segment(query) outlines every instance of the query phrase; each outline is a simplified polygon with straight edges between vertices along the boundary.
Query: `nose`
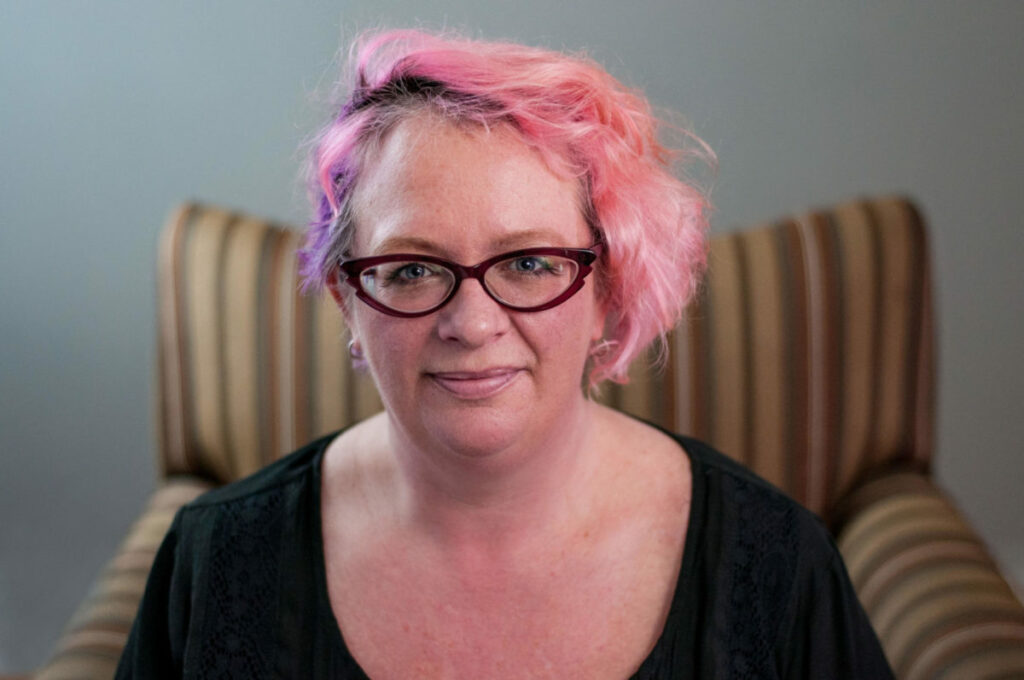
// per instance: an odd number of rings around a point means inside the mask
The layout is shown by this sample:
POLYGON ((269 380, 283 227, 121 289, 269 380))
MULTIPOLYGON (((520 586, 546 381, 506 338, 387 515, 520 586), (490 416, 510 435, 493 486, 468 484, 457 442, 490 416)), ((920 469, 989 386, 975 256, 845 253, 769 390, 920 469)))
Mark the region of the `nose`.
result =
POLYGON ((442 340, 457 342, 467 347, 481 347, 505 334, 510 326, 509 312, 490 297, 483 287, 481 282, 473 279, 466 279, 461 284, 454 298, 438 312, 438 333, 442 340))

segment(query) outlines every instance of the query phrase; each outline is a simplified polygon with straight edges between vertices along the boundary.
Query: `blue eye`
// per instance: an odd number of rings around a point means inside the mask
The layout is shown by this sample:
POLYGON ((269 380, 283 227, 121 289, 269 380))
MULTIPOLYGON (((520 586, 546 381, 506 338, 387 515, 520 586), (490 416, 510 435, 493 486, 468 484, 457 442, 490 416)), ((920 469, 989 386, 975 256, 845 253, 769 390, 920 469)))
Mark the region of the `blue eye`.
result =
POLYGON ((548 259, 535 256, 524 256, 512 260, 510 264, 513 271, 520 273, 538 273, 542 271, 548 271, 552 269, 552 262, 548 259))
POLYGON ((389 280, 399 280, 410 281, 419 279, 428 275, 429 271, 425 265, 421 263, 410 263, 399 268, 390 274, 389 280))

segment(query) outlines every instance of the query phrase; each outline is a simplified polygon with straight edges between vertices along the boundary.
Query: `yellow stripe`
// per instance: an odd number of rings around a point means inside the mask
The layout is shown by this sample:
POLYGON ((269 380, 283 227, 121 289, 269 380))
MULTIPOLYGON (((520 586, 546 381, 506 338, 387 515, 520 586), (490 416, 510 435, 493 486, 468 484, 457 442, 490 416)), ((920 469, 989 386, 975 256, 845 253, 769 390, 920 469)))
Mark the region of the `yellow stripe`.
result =
POLYGON ((672 367, 673 419, 668 430, 684 434, 692 432, 694 412, 692 408, 693 395, 692 390, 693 381, 690 374, 692 363, 690 341, 691 325, 688 314, 683 318, 667 339, 669 356, 668 361, 672 367))
POLYGON ((878 502, 872 506, 863 510, 858 516, 845 527, 839 540, 839 547, 846 557, 848 568, 852 562, 851 555, 863 553, 862 545, 866 541, 874 542, 874 535, 879 526, 901 521, 903 517, 913 516, 922 513, 951 513, 946 503, 941 497, 902 494, 878 502))
POLYGON ((923 603, 902 617, 901 624, 895 628, 887 638, 885 649, 888 656, 901 667, 907 663, 916 646, 926 646, 936 633, 947 627, 966 628, 990 621, 1010 621, 1021 617, 1020 604, 999 594, 987 593, 965 593, 947 592, 923 603))
POLYGON ((845 491, 856 477, 868 446, 871 427, 874 370, 873 339, 876 312, 873 297, 877 265, 866 215, 859 205, 846 205, 837 207, 835 214, 840 226, 838 233, 842 252, 842 283, 844 312, 841 361, 843 370, 843 385, 838 490, 845 491))
POLYGON ((186 204, 172 215, 167 226, 161 233, 158 249, 157 270, 159 316, 158 330, 160 352, 158 356, 160 377, 159 388, 162 396, 158 415, 160 430, 162 434, 161 461, 164 473, 188 469, 185 456, 186 428, 184 411, 186 395, 182 379, 184 368, 181 364, 179 352, 182 339, 178 334, 180 320, 177 305, 179 299, 174 280, 180 267, 178 244, 194 206, 186 204))
POLYGON ((712 424, 710 439, 716 447, 736 458, 742 455, 745 447, 744 432, 745 385, 744 380, 744 326, 739 266, 736 250, 738 243, 737 237, 731 235, 713 243, 709 254, 708 287, 708 303, 714 310, 710 317, 710 340, 712 355, 710 371, 712 424))
POLYGON ((924 599, 935 596, 943 591, 953 591, 965 594, 976 592, 987 592, 1005 597, 1013 595, 1007 585, 996 572, 978 565, 955 562, 930 564, 928 568, 919 568, 901 575, 900 579, 884 590, 876 606, 871 608, 870 615, 873 626, 880 637, 887 637, 900 616, 924 599))
POLYGON ((344 424, 347 415, 344 397, 347 391, 345 381, 347 370, 346 364, 350 361, 346 344, 347 339, 341 313, 331 296, 323 294, 316 301, 316 322, 313 366, 316 366, 310 378, 314 383, 314 402, 311 406, 315 415, 313 437, 323 434, 344 424))
POLYGON ((186 289, 190 356, 192 360, 190 370, 195 418, 195 436, 205 463, 222 480, 230 479, 231 471, 227 460, 223 457, 224 433, 222 428, 221 379, 218 331, 221 311, 215 292, 218 286, 221 246, 229 221, 229 215, 219 211, 207 210, 197 219, 196 230, 187 243, 186 264, 186 289))
POLYGON ((279 279, 270 284, 277 286, 277 295, 278 307, 275 311, 275 329, 278 350, 277 365, 268 368, 277 372, 276 384, 278 392, 276 399, 277 411, 275 415, 278 425, 278 450, 272 452, 274 456, 279 456, 297 448, 301 444, 298 440, 294 415, 295 404, 298 396, 295 392, 295 327, 296 321, 295 308, 298 285, 297 280, 297 262, 293 254, 300 241, 298 234, 289 233, 277 243, 277 248, 285 250, 287 254, 282 256, 279 279))
POLYGON ((937 641, 918 657, 908 669, 907 680, 929 680, 940 676, 944 680, 1015 680, 1024 677, 1024 626, 998 623, 981 625, 970 629, 957 631, 937 641))
POLYGON ((248 219, 237 224, 231 233, 224 264, 225 294, 223 313, 225 322, 224 359, 226 367, 227 414, 224 422, 230 433, 229 441, 232 447, 229 458, 232 464, 231 480, 256 472, 262 465, 259 454, 260 421, 258 392, 259 358, 256 354, 256 345, 259 335, 257 324, 258 307, 264 302, 257 298, 259 266, 267 224, 248 219))
POLYGON ((103 654, 85 651, 71 650, 57 657, 37 674, 33 676, 34 680, 81 680, 85 678, 112 678, 116 670, 120 654, 114 655, 110 652, 103 654))

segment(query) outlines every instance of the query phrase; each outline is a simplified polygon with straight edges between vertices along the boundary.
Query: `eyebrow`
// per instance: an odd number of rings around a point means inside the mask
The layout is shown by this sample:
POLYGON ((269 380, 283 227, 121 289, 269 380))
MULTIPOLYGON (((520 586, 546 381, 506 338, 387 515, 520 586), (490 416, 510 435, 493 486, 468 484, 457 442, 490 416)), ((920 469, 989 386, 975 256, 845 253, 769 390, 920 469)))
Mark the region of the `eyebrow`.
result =
MULTIPOLYGON (((511 233, 490 243, 494 254, 533 246, 572 247, 587 247, 592 244, 579 244, 563 243, 564 236, 552 230, 542 229, 533 229, 511 233)), ((385 239, 373 249, 375 255, 406 252, 415 252, 449 258, 452 254, 449 247, 424 238, 411 236, 397 236, 385 239)))

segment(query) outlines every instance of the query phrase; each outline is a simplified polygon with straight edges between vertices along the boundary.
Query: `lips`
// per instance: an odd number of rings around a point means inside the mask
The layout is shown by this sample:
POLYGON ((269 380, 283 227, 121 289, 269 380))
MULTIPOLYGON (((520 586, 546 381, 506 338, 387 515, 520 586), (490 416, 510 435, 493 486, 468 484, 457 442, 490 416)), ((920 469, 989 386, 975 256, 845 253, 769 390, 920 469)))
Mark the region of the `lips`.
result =
POLYGON ((508 387, 519 375, 522 369, 511 367, 497 367, 480 371, 449 371, 427 373, 431 380, 442 389, 461 399, 474 400, 485 399, 496 395, 508 387))

